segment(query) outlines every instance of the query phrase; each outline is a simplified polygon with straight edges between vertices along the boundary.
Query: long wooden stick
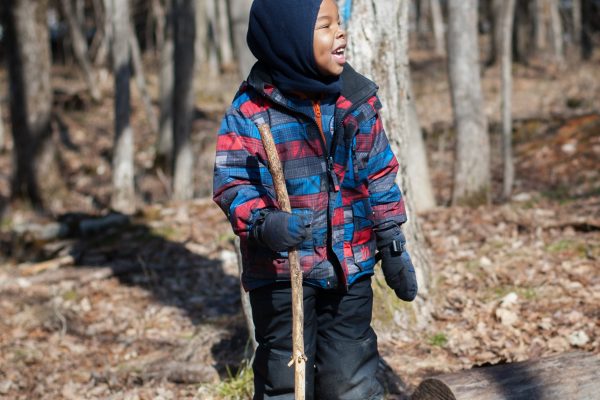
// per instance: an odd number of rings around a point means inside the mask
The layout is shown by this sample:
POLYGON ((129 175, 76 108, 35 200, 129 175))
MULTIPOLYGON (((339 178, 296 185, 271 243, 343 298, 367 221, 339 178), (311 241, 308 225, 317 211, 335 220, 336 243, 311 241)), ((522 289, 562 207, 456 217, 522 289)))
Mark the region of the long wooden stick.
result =
MULTIPOLYGON (((289 261, 291 278, 292 294, 292 315, 293 319, 292 330, 293 349, 292 358, 288 366, 294 364, 295 372, 295 400, 305 400, 305 372, 307 359, 304 353, 304 344, 303 325, 304 321, 303 304, 302 273, 300 266, 298 252, 295 248, 289 251, 289 261)), ((267 157, 270 171, 273 178, 277 199, 282 210, 287 212, 291 212, 291 207, 287 191, 282 167, 274 141, 268 124, 262 124, 258 127, 260 132, 262 141, 267 157)))

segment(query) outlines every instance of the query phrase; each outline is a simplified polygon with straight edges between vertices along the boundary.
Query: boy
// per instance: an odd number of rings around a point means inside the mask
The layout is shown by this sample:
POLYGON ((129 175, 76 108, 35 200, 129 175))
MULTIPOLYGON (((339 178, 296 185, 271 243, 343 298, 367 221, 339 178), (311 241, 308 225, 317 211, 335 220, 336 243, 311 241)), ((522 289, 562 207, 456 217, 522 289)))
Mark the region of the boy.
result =
POLYGON ((406 219, 402 195, 394 180, 399 167, 387 140, 378 112, 381 106, 376 96, 377 86, 353 70, 345 61, 346 35, 340 24, 335 0, 255 0, 252 6, 247 41, 258 61, 237 94, 225 116, 218 137, 214 181, 214 199, 230 219, 234 232, 239 235, 243 261, 242 284, 249 291, 258 348, 254 360, 255 399, 294 399, 294 372, 287 365, 292 353, 291 327, 292 323, 290 278, 287 251, 291 248, 298 248, 304 280, 305 352, 308 358, 306 373, 306 399, 383 399, 382 388, 375 378, 378 361, 376 336, 370 325, 373 297, 370 284, 378 249, 386 280, 400 298, 410 301, 416 296, 417 284, 400 226, 406 219), (283 167, 292 209, 291 214, 279 210, 257 124, 269 122, 283 167))

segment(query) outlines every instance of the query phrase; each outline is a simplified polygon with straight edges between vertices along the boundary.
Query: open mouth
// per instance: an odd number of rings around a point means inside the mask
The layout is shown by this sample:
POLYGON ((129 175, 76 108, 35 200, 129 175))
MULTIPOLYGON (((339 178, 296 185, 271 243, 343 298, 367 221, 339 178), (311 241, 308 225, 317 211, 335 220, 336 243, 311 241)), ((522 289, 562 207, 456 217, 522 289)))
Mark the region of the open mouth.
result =
POLYGON ((345 62, 345 50, 346 46, 344 45, 339 47, 335 50, 332 53, 333 56, 335 61, 340 64, 344 64, 345 62))

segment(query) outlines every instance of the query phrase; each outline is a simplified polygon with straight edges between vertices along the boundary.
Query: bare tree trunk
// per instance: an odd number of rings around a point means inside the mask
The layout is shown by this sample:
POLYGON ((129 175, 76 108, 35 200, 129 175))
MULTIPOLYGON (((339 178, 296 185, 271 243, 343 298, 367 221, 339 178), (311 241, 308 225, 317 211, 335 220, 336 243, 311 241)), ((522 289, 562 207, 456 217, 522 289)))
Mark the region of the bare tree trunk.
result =
POLYGON ((134 173, 133 155, 134 151, 133 134, 130 124, 130 48, 129 44, 130 24, 129 1, 112 0, 111 10, 113 27, 112 45, 113 72, 115 79, 115 139, 113 157, 113 192, 111 202, 112 209, 128 214, 135 212, 134 173))
POLYGON ((196 32, 195 19, 196 13, 194 0, 174 0, 174 36, 175 40, 174 55, 174 91, 177 95, 173 99, 174 163, 174 197, 179 200, 191 199, 194 193, 193 180, 193 157, 190 138, 194 113, 194 84, 195 40, 196 32))
MULTIPOLYGON (((371 0, 353 0, 353 8, 349 34, 349 58, 355 68, 375 80, 380 86, 379 94, 384 105, 383 116, 384 126, 393 149, 400 160, 407 160, 409 151, 408 143, 410 139, 408 116, 409 110, 408 57, 407 53, 408 39, 408 0, 381 2, 376 7, 371 0)), ((416 208, 412 195, 415 184, 407 169, 407 161, 401 162, 397 181, 404 193, 407 211, 409 218, 404 227, 412 257, 416 266, 420 292, 412 310, 420 328, 424 326, 429 317, 429 310, 425 300, 428 296, 430 285, 430 268, 426 250, 423 246, 424 240, 419 221, 414 217, 416 208)), ((413 142, 409 150, 413 150, 413 142)))
POLYGON ((110 45, 112 41, 113 28, 112 23, 112 0, 102 0, 104 7, 104 17, 103 36, 102 40, 99 45, 94 60, 94 65, 99 66, 107 65, 107 62, 110 51, 110 45))
POLYGON ((429 32, 432 30, 429 25, 430 5, 430 0, 417 0, 414 2, 415 14, 416 31, 419 41, 429 32))
POLYGON ((502 47, 502 13, 504 0, 490 0, 490 20, 492 28, 490 44, 491 48, 490 55, 486 64, 489 66, 493 65, 497 65, 502 47))
POLYGON ((208 36, 213 34, 214 28, 214 2, 211 0, 202 0, 197 3, 196 12, 196 38, 195 49, 196 53, 195 66, 197 75, 201 79, 196 79, 197 89, 203 88, 216 81, 215 77, 218 75, 218 54, 213 40, 208 36), (214 52, 214 73, 210 77, 208 73, 208 69, 209 51, 214 52), (209 9, 212 9, 212 17, 209 17, 209 9))
POLYGON ((220 41, 217 20, 217 14, 215 0, 205 0, 205 11, 204 20, 207 25, 207 60, 209 72, 209 80, 212 81, 219 75, 219 50, 218 45, 220 41))
POLYGON ((83 36, 84 36, 85 24, 85 0, 73 0, 73 1, 75 5, 75 11, 74 15, 76 18, 75 20, 79 30, 82 35, 83 36))
POLYGON ((440 3, 440 0, 430 0, 431 4, 430 4, 432 20, 432 24, 435 41, 435 53, 440 56, 445 56, 445 29, 442 11, 440 3))
POLYGON ((518 1, 515 5, 515 9, 513 21, 512 45, 513 57, 513 61, 524 63, 526 64, 531 53, 535 52, 535 32, 534 13, 531 12, 535 4, 530 2, 518 1))
POLYGON ((572 0, 572 9, 573 31, 573 43, 575 46, 579 46, 581 42, 582 32, 582 4, 581 0, 572 0))
POLYGON ((157 118, 153 108, 152 101, 147 88, 141 52, 138 40, 130 20, 129 44, 131 57, 135 76, 136 83, 145 110, 147 119, 153 134, 158 134, 159 130, 157 118))
POLYGON ((248 27, 249 16, 252 0, 231 0, 230 5, 232 29, 233 31, 233 42, 235 53, 237 57, 238 70, 243 80, 249 75, 250 71, 256 60, 246 43, 246 35, 248 27))
POLYGON ((160 109, 159 126, 159 138, 157 144, 157 156, 160 163, 164 160, 164 164, 170 172, 172 163, 173 143, 173 111, 174 57, 173 28, 172 0, 166 0, 166 10, 162 8, 159 0, 153 0, 158 4, 157 13, 163 14, 159 17, 163 22, 158 25, 163 27, 157 32, 158 38, 160 56, 159 85, 159 105, 160 109))
POLYGON ((168 0, 165 1, 165 6, 163 7, 161 0, 152 0, 150 6, 152 9, 152 14, 154 21, 155 31, 153 35, 156 41, 156 49, 160 58, 160 49, 162 48, 165 38, 165 28, 167 24, 167 13, 165 10, 166 8, 168 12, 171 12, 171 8, 170 4, 168 0))
POLYGON ((407 175, 411 181, 412 192, 411 197, 415 208, 415 212, 418 213, 430 210, 436 206, 435 198, 431 182, 429 169, 427 159, 427 152, 413 94, 410 69, 407 65, 406 72, 406 83, 408 92, 407 105, 407 132, 408 136, 407 141, 410 145, 411 150, 406 155, 407 175))
POLYGON ((449 0, 449 17, 448 44, 449 74, 455 124, 457 135, 457 145, 455 155, 455 162, 453 200, 453 204, 477 205, 488 203, 490 194, 490 147, 487 129, 487 120, 484 110, 480 74, 478 44, 477 19, 477 0, 449 0))
POLYGON ((10 104, 13 141, 15 150, 12 183, 12 196, 18 198, 28 198, 36 208, 44 207, 39 189, 40 178, 47 166, 42 163, 41 156, 50 144, 51 126, 52 90, 50 80, 50 54, 48 32, 46 20, 48 0, 9 0, 2 3, 3 23, 5 28, 10 87, 10 104))
POLYGON ((506 200, 511 197, 514 180, 514 169, 512 147, 512 50, 512 40, 513 24, 515 12, 515 0, 507 0, 504 5, 503 10, 503 24, 502 61, 502 121, 503 143, 504 169, 503 195, 506 200))
POLYGON ((156 20, 154 12, 153 1, 154 0, 150 0, 147 6, 149 9, 146 13, 145 30, 144 34, 145 38, 145 49, 143 50, 156 54, 156 49, 155 32, 157 32, 156 20))
MULTIPOLYGON (((76 58, 82 70, 87 85, 94 101, 99 101, 101 96, 99 89, 97 86, 92 67, 88 57, 88 49, 86 40, 82 33, 80 25, 74 11, 70 0, 60 0, 60 7, 68 26, 71 38, 72 48, 76 58)), ((81 5, 81 2, 76 3, 81 5)))
POLYGON ((593 9, 592 0, 583 0, 582 5, 582 22, 581 45, 581 50, 582 58, 586 60, 591 59, 593 51, 592 30, 592 11, 593 9))
POLYGON ((547 27, 547 0, 535 0, 535 22, 536 28, 535 32, 536 42, 536 50, 539 52, 544 52, 547 47, 547 36, 548 38, 547 27))
POLYGON ((159 53, 164 41, 165 34, 166 16, 165 8, 170 11, 170 6, 168 0, 166 1, 166 5, 164 8, 161 0, 151 0, 151 12, 153 16, 154 22, 155 27, 153 35, 156 42, 156 49, 159 53))
POLYGON ((230 24, 227 0, 212 0, 217 2, 217 6, 219 38, 219 45, 221 60, 221 64, 222 68, 227 69, 232 68, 234 62, 233 57, 232 40, 230 30, 229 28, 230 24))
POLYGON ((563 29, 559 9, 559 0, 547 0, 549 4, 550 15, 553 47, 554 51, 554 56, 555 60, 558 65, 563 65, 565 60, 564 59, 563 33, 563 29))
POLYGON ((102 0, 92 0, 92 2, 94 13, 96 31, 93 38, 88 50, 88 54, 93 63, 94 63, 98 52, 104 40, 106 34, 105 29, 105 23, 106 15, 102 5, 102 0))

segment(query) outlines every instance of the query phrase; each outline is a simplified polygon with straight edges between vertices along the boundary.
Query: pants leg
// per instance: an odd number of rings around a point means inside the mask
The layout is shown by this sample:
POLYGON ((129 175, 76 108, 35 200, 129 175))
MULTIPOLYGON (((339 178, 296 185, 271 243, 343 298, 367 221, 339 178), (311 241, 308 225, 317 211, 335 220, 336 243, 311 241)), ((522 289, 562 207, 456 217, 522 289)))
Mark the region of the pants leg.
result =
MULTIPOLYGON (((294 368, 287 366, 292 354, 292 303, 291 288, 289 283, 282 284, 278 283, 250 291, 250 299, 255 329, 255 336, 258 344, 253 365, 255 390, 254 400, 272 399, 283 400, 294 400, 294 368)), ((306 400, 314 400, 314 371, 316 344, 316 333, 317 323, 315 315, 316 289, 309 287, 304 287, 304 337, 305 353, 308 359, 306 366, 306 400)))
POLYGON ((383 388, 376 378, 376 372, 379 358, 376 335, 371 326, 373 296, 370 278, 365 278, 351 286, 348 293, 343 294, 321 291, 317 299, 316 309, 317 319, 316 360, 315 397, 319 400, 375 400, 383 399, 383 388))

